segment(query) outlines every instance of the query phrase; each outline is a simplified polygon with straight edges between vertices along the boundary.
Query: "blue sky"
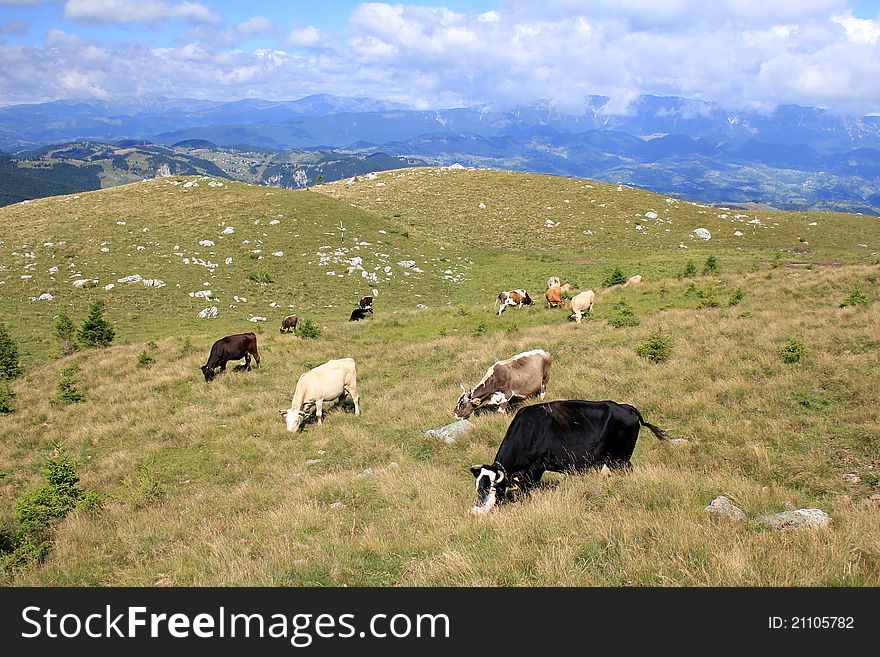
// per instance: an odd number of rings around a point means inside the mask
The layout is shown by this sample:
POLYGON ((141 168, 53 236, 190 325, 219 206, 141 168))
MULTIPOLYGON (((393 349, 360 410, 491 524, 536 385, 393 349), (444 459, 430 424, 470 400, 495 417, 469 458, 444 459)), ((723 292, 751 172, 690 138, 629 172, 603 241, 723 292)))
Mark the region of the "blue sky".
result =
POLYGON ((483 0, 441 0, 417 3, 268 1, 247 3, 224 0, 0 0, 0 105, 70 98, 124 102, 158 96, 233 100, 243 98, 292 99, 313 93, 370 96, 421 108, 472 105, 503 107, 544 99, 567 111, 582 111, 587 94, 609 96, 609 111, 623 111, 639 93, 687 96, 736 108, 771 109, 782 102, 820 106, 844 113, 880 113, 880 0, 483 0))

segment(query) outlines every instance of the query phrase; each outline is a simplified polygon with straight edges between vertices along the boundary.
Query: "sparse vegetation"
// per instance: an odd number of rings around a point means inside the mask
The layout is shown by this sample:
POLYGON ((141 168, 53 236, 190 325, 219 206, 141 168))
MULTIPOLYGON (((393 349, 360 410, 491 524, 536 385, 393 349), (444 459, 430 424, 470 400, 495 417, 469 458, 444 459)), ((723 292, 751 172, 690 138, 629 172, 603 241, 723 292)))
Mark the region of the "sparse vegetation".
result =
POLYGON ((21 375, 22 371, 18 349, 15 343, 4 325, 0 323, 0 381, 13 379, 21 375))
POLYGON ((620 267, 617 267, 607 275, 603 282, 603 287, 610 287, 616 285, 623 285, 628 280, 620 267))
POLYGON ((5 382, 0 382, 0 414, 5 415, 14 412, 14 402, 16 395, 10 386, 5 382))
POLYGON ((57 391, 56 396, 52 399, 53 403, 59 406, 65 406, 76 403, 80 403, 85 400, 85 396, 77 387, 77 382, 76 375, 79 371, 79 367, 74 363, 62 369, 57 387, 57 391))
POLYGON ((321 335, 321 329, 311 318, 300 318, 294 331, 294 334, 299 337, 312 339, 317 338, 321 335))
POLYGON ((76 329, 73 322, 67 314, 62 311, 58 315, 53 325, 53 334, 59 343, 61 354, 65 356, 72 354, 77 348, 76 341, 76 329))
POLYGON ((868 296, 859 289, 856 289, 840 303, 840 307, 864 305, 868 305, 871 300, 868 296))
POLYGON ((155 360, 146 350, 142 350, 138 356, 137 361, 137 367, 146 367, 155 363, 155 360))
POLYGON ((672 352, 672 338, 659 325, 651 334, 648 339, 641 343, 635 350, 638 355, 655 363, 659 363, 667 361, 670 357, 672 352))
POLYGON ((718 260, 715 255, 709 255, 705 263, 702 271, 702 275, 705 276, 717 273, 719 268, 718 260))
POLYGON ((720 305, 720 301, 717 289, 714 285, 711 285, 706 288, 697 292, 698 296, 700 299, 699 308, 716 308, 720 305))
POLYGON ((613 305, 617 313, 607 322, 612 326, 617 328, 638 326, 641 322, 632 309, 624 299, 613 305))
POLYGON ((474 337, 478 337, 483 335, 487 333, 488 327, 485 322, 481 322, 472 330, 471 335, 474 337))
POLYGON ((809 350, 805 344, 795 339, 791 339, 784 344, 779 348, 778 352, 783 361, 790 364, 799 363, 809 354, 809 350))
POLYGON ((691 278, 696 277, 697 273, 696 265, 692 260, 688 260, 684 269, 681 276, 685 278, 691 278))
POLYGON ((738 305, 745 297, 745 291, 741 288, 736 288, 730 297, 728 305, 731 307, 738 305))

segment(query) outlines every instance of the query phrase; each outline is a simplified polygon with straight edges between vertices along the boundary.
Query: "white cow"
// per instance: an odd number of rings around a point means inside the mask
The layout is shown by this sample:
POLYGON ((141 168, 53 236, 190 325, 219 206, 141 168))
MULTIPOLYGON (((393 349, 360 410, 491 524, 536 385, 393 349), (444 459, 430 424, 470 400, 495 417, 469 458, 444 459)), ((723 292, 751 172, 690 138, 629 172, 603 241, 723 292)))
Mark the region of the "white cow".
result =
POLYGON ((591 290, 583 291, 571 299, 570 305, 572 312, 572 318, 579 324, 584 313, 589 312, 592 316, 592 308, 595 298, 595 293, 591 290))
POLYGON ((624 287, 628 287, 638 285, 643 282, 643 277, 640 275, 634 275, 628 279, 624 285, 624 287))
POLYGON ((355 362, 351 357, 329 361, 304 373, 299 377, 291 403, 291 408, 279 411, 286 421, 288 431, 293 432, 297 431, 313 405, 315 408, 318 425, 322 424, 322 406, 324 402, 336 400, 348 395, 354 403, 356 416, 359 416, 359 396, 357 390, 355 362))

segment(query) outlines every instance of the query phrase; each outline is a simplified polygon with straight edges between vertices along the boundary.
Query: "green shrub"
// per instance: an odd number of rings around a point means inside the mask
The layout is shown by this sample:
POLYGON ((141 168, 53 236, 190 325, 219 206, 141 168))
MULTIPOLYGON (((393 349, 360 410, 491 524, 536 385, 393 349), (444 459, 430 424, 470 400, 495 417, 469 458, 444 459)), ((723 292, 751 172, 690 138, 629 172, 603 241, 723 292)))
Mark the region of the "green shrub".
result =
POLYGON ((710 286, 704 290, 700 290, 697 294, 700 299, 699 308, 715 308, 719 306, 720 302, 716 288, 714 286, 710 286))
POLYGON ((0 414, 8 414, 14 412, 14 401, 16 396, 14 392, 7 383, 0 383, 0 414))
POLYGON ((195 349, 192 343, 190 336, 186 336, 183 341, 181 347, 181 355, 186 355, 195 351, 195 349))
POLYGON ((702 273, 705 276, 710 274, 717 273, 718 269, 718 263, 717 258, 713 255, 709 255, 704 265, 702 273))
POLYGON ((518 333, 519 329, 518 324, 514 322, 507 327, 506 330, 507 335, 514 335, 518 333))
POLYGON ((76 330, 72 321, 66 313, 61 312, 57 317, 53 326, 52 334, 59 341, 62 355, 68 355, 74 352, 77 348, 75 340, 76 330))
POLYGON ((319 337, 321 333, 321 329, 315 322, 308 318, 300 318, 294 332, 296 336, 304 338, 315 338, 319 337))
POLYGON ((809 349, 802 343, 795 339, 791 339, 779 348, 778 352, 783 361, 790 364, 797 363, 799 362, 809 354, 809 349))
POLYGON ((620 267, 616 267, 612 272, 610 272, 603 282, 603 287, 608 287, 616 285, 621 285, 626 283, 627 279, 620 267))
POLYGON ((77 337, 80 344, 85 347, 106 347, 111 343, 115 335, 115 331, 103 317, 104 303, 100 299, 90 305, 88 316, 84 321, 78 332, 77 337))
POLYGON ((159 504, 165 499, 166 493, 164 486, 161 483, 150 471, 149 465, 143 463, 139 469, 139 473, 133 485, 133 497, 132 504, 135 509, 141 509, 159 504))
POLYGON ((672 349, 672 338, 663 331, 662 327, 658 327, 645 341, 636 348, 636 353, 640 356, 656 363, 664 362, 670 358, 672 349))
POLYGON ((840 303, 840 308, 851 306, 866 305, 870 303, 871 299, 859 289, 856 289, 840 303))
POLYGON ((19 359, 19 355, 17 347, 3 324, 0 324, 0 380, 11 380, 21 375, 22 369, 19 359))
POLYGON ((59 406, 64 406, 75 403, 80 403, 84 401, 85 397, 83 393, 77 389, 75 376, 79 369, 75 363, 61 370, 61 377, 57 387, 57 393, 55 397, 51 399, 51 402, 59 406))
POLYGON ((682 277, 686 277, 691 278, 696 277, 697 273, 697 269, 695 264, 692 260, 688 260, 684 270, 682 273, 682 277))
POLYGON ((776 252, 773 259, 771 263, 771 268, 775 269, 782 265, 782 256, 781 252, 776 252))
POLYGON ((614 306, 618 313, 615 316, 608 320, 609 324, 617 328, 629 326, 638 326, 640 321, 635 315, 633 311, 623 299, 614 306))
POLYGON ((155 361, 145 349, 138 355, 137 362, 137 367, 145 367, 153 364, 155 361))
POLYGON ((263 286, 270 284, 274 282, 271 276, 267 272, 263 271, 252 271, 247 274, 247 279, 254 282, 258 283, 263 286))
POLYGON ((488 329, 487 325, 483 322, 480 322, 473 330, 470 334, 474 337, 478 337, 487 333, 488 329))
POLYGON ((742 300, 745 296, 745 291, 741 288, 737 288, 732 295, 729 301, 728 305, 731 307, 738 305, 742 300))

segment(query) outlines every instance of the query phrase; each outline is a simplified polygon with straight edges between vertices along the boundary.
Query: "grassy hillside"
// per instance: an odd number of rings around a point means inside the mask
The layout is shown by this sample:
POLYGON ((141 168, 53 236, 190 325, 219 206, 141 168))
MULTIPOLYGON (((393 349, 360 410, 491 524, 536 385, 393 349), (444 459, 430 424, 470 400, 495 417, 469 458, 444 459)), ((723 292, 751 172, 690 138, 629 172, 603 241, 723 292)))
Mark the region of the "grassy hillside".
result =
POLYGON ((46 199, 1 209, 1 317, 24 353, 25 376, 14 382, 16 412, 0 418, 0 519, 11 527, 14 499, 39 482, 40 466, 59 439, 76 460, 84 487, 107 496, 101 511, 76 510, 56 527, 53 548, 44 564, 0 575, 12 584, 599 585, 880 585, 880 396, 879 304, 840 308, 841 301, 856 289, 877 300, 879 226, 876 218, 846 215, 728 211, 678 202, 636 190, 567 179, 483 171, 421 169, 392 172, 297 193, 203 179, 160 180, 70 197, 46 199), (474 498, 470 464, 491 461, 510 419, 490 412, 475 418, 476 428, 452 446, 424 437, 424 430, 450 422, 459 382, 473 385, 496 359, 539 346, 554 355, 548 398, 613 399, 634 404, 649 419, 688 444, 664 445, 644 431, 633 458, 634 473, 610 477, 553 475, 529 498, 478 520, 465 515, 474 498), (342 355, 357 359, 362 415, 331 407, 321 428, 310 422, 302 434, 287 434, 277 409, 287 407, 296 378, 305 368, 342 355), (495 316, 491 305, 498 290, 524 286, 540 299, 549 274, 595 289, 614 266, 646 277, 642 287, 600 291, 593 320, 578 327, 542 304, 495 316), (752 516, 793 507, 821 507, 834 518, 823 532, 777 532, 713 521, 702 510, 718 494, 727 494, 752 516), (80 322, 91 299, 103 299, 118 335, 115 346, 60 358, 48 330, 60 308, 80 322), (264 364, 259 371, 229 374, 206 386, 198 370, 215 338, 256 329, 264 364), (61 408, 50 403, 61 369, 76 362, 86 402, 61 408), (659 326, 673 338, 672 358, 659 365, 640 358, 634 350, 659 326), (277 324, 291 310, 326 327, 315 341, 277 334, 277 324), (357 298, 376 287, 375 319, 356 323, 345 321, 357 298), (615 328, 607 323, 624 299, 642 321, 638 327, 615 328), (689 258, 701 269, 708 255, 716 255, 720 269, 712 275, 679 279, 689 258), (777 349, 792 338, 809 347, 801 363, 786 364, 777 349), (116 282, 133 273, 165 281, 162 288, 116 282), (98 288, 76 289, 72 273, 99 280, 98 288), (356 257, 375 282, 337 261, 356 257), (213 304, 221 310, 217 320, 197 319, 197 311, 213 304), (262 287, 246 276, 263 271, 274 281, 262 287), (188 296, 199 289, 212 289, 219 302, 188 296), (135 365, 144 348, 156 359, 152 366, 135 365), (697 227, 711 231, 710 241, 689 237, 697 227), (728 305, 737 288, 745 293, 739 305, 728 305), (214 270, 194 263, 195 258, 219 264, 214 270), (28 301, 48 291, 52 301, 28 301))

